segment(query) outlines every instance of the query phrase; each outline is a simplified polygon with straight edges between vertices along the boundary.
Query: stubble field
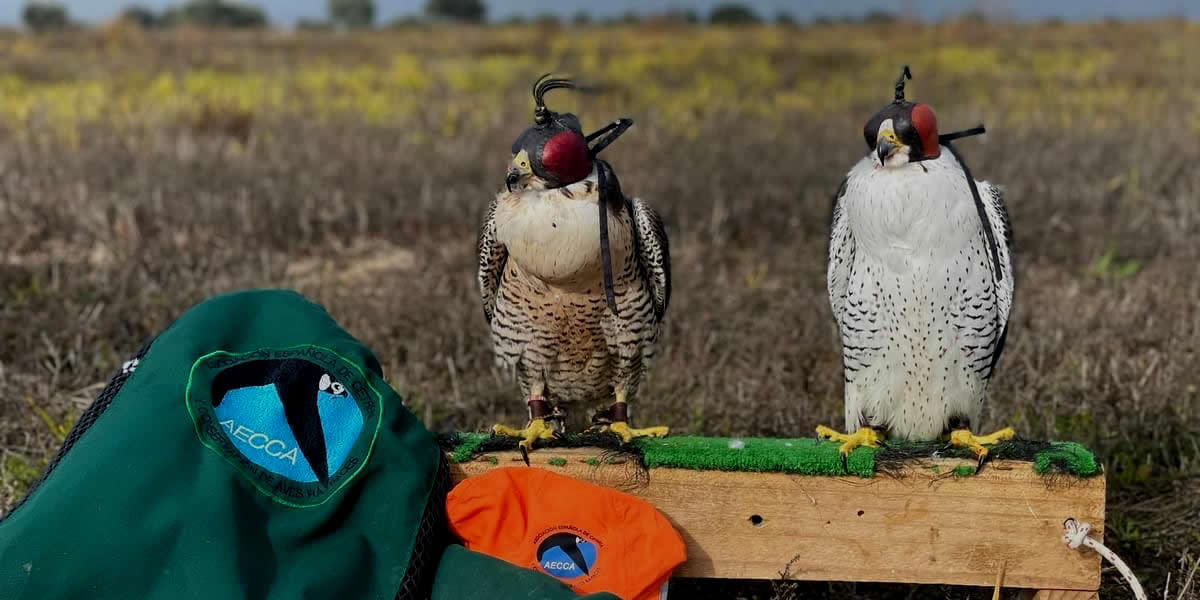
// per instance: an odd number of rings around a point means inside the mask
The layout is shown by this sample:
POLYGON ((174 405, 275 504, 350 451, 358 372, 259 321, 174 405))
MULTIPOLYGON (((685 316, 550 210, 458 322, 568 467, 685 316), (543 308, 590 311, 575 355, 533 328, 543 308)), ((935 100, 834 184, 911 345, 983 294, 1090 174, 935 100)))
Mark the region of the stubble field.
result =
MULTIPOLYGON (((606 91, 588 98, 555 91, 551 106, 578 113, 589 131, 620 115, 635 118, 636 125, 605 153, 627 190, 651 202, 668 222, 675 286, 661 358, 634 402, 640 424, 669 424, 675 432, 712 435, 810 436, 818 423, 842 425, 840 359, 825 289, 824 256, 831 196, 848 167, 866 152, 861 126, 890 96, 900 65, 911 64, 910 98, 934 104, 944 131, 986 123, 988 135, 958 143, 977 177, 1005 185, 1016 238, 1017 292, 1009 337, 985 413, 988 426, 1013 425, 1024 437, 1083 441, 1105 459, 1110 492, 1107 539, 1161 599, 1170 573, 1170 598, 1200 598, 1200 580, 1180 596, 1200 550, 1200 134, 1200 24, 1139 24, 716 29, 680 27, 420 29, 352 36, 181 32, 150 36, 121 27, 62 37, 0 36, 0 477, 0 511, 18 499, 55 450, 72 422, 129 354, 193 304, 214 293, 249 287, 292 287, 325 305, 348 330, 375 350, 391 383, 432 430, 476 430, 525 418, 517 387, 494 369, 475 281, 474 236, 490 197, 501 185, 512 139, 531 121, 530 82, 550 69, 606 83, 606 91)), ((990 591, 834 584, 741 586, 681 582, 681 589, 721 597, 990 597, 990 591)), ((1105 598, 1127 595, 1115 574, 1106 573, 1105 598)))

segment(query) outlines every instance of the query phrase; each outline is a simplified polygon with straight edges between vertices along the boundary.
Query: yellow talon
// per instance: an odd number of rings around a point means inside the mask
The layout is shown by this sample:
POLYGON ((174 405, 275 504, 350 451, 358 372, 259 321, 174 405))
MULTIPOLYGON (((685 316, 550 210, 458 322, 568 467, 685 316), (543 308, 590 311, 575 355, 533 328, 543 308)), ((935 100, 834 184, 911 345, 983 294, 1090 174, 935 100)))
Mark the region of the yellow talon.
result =
POLYGON ((625 422, 614 422, 607 426, 607 431, 614 433, 622 438, 623 442, 627 443, 638 437, 663 437, 668 434, 669 428, 665 426, 659 426, 636 429, 631 427, 625 422))
POLYGON ((879 441, 878 433, 873 429, 869 427, 861 427, 853 434, 843 434, 823 425, 819 425, 816 430, 817 435, 819 438, 841 442, 843 442, 839 449, 841 455, 847 455, 857 447, 866 447, 877 448, 879 441))
POLYGON ((500 424, 494 425, 493 432, 498 435, 522 438, 518 445, 528 451, 532 451, 534 440, 547 440, 555 438, 555 430, 550 426, 546 424, 544 419, 539 418, 531 420, 528 426, 523 429, 517 429, 500 424))
POLYGON ((953 446, 969 448, 976 456, 982 462, 989 452, 984 444, 994 444, 1000 441, 1011 440, 1015 436, 1015 432, 1011 427, 1007 427, 989 435, 976 436, 966 429, 955 430, 951 433, 950 442, 953 446))

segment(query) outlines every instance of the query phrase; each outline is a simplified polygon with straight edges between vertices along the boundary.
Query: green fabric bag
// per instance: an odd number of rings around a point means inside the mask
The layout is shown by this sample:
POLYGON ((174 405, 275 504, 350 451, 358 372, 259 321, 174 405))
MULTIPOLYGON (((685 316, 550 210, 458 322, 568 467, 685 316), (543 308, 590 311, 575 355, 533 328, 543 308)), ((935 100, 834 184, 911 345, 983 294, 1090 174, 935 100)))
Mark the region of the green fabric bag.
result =
POLYGON ((224 600, 327 598, 370 599, 429 598, 436 585, 442 598, 468 598, 474 589, 495 591, 519 581, 520 596, 557 600, 577 597, 550 576, 510 572, 515 567, 451 546, 443 504, 450 484, 445 460, 434 439, 383 380, 380 365, 372 352, 338 326, 323 308, 290 291, 263 290, 217 296, 191 309, 128 361, 79 420, 35 487, 0 522, 0 600, 220 598, 224 600))
POLYGON ((488 600, 509 599, 532 600, 621 600, 611 593, 597 593, 579 597, 568 586, 545 574, 504 562, 483 554, 471 551, 457 544, 448 547, 439 564, 432 596, 435 600, 488 600))

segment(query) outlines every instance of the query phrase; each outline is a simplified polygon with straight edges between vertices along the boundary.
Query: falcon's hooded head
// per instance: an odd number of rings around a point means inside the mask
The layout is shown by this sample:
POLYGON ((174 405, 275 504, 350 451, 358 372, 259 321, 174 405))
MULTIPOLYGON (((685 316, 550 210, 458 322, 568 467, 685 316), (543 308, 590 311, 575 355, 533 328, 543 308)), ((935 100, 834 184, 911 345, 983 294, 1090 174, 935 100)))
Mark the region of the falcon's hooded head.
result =
POLYGON ((525 130, 512 145, 513 157, 506 176, 506 186, 509 191, 530 187, 545 189, 565 186, 585 178, 591 173, 593 166, 593 157, 588 145, 588 139, 582 132, 580 120, 574 114, 554 112, 546 107, 543 96, 552 89, 577 88, 569 79, 551 78, 547 74, 538 79, 533 86, 533 94, 535 101, 535 125, 525 130))
POLYGON ((620 118, 588 135, 583 135, 579 118, 570 113, 556 113, 545 106, 544 95, 554 89, 584 89, 568 79, 550 77, 549 72, 539 78, 532 87, 535 101, 534 125, 523 132, 512 145, 513 157, 505 179, 507 190, 543 190, 562 187, 585 179, 596 169, 596 203, 599 212, 598 216, 601 254, 604 267, 604 287, 609 308, 615 315, 617 311, 613 289, 612 268, 607 228, 609 204, 616 210, 622 210, 625 202, 618 179, 606 161, 597 158, 598 154, 619 137, 634 123, 630 118, 620 118))
POLYGON ((936 117, 932 107, 926 104, 906 101, 904 95, 905 79, 911 79, 911 72, 906 64, 895 85, 895 100, 880 110, 869 120, 864 128, 865 140, 878 159, 880 167, 896 167, 913 162, 934 159, 940 157, 939 135, 936 117))

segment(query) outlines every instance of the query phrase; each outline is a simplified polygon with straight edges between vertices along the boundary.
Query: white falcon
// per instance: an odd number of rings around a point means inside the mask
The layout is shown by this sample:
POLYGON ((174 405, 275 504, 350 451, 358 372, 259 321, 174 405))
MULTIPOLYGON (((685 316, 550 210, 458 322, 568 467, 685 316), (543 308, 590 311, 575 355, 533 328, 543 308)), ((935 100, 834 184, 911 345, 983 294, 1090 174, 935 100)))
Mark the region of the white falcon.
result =
POLYGON ((877 430, 894 437, 917 441, 935 440, 947 432, 953 445, 970 447, 982 465, 989 444, 1014 437, 1010 427, 985 437, 972 435, 970 428, 979 426, 986 389, 1004 345, 1013 296, 1012 236, 1001 188, 973 178, 949 140, 982 132, 982 128, 967 132, 939 136, 935 114, 929 105, 904 101, 904 79, 911 76, 906 65, 896 86, 895 101, 879 111, 865 126, 864 135, 871 152, 849 171, 834 201, 827 270, 828 293, 841 338, 845 384, 845 436, 821 425, 818 436, 843 442, 843 456, 858 445, 877 446, 877 430))

